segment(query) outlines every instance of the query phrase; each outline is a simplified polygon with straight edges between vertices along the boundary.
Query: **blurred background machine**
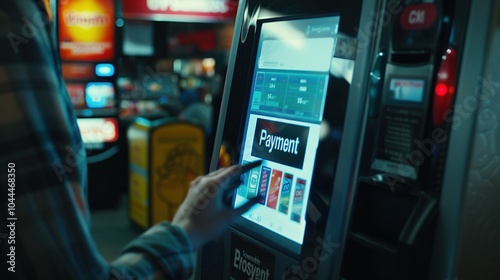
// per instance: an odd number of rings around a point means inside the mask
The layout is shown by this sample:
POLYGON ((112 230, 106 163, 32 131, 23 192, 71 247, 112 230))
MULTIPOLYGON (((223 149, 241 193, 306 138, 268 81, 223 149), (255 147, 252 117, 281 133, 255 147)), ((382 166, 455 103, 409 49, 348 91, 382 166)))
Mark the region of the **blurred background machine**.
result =
MULTIPOLYGON (((164 118, 172 118, 193 122, 202 126, 206 139, 205 151, 212 150, 215 123, 219 113, 222 90, 238 2, 230 0, 201 2, 196 6, 175 2, 169 10, 162 1, 115 1, 93 0, 65 0, 52 3, 56 17, 56 27, 63 68, 63 74, 71 100, 77 113, 78 121, 87 150, 87 160, 89 172, 89 202, 91 207, 113 207, 119 200, 122 194, 128 192, 128 149, 127 130, 138 116, 152 121, 164 118)), ((208 166, 207 156, 203 155, 204 166, 208 166)))
POLYGON ((116 86, 117 73, 116 68, 118 55, 116 51, 116 31, 115 22, 117 9, 114 1, 82 0, 73 0, 69 1, 58 1, 57 10, 57 34, 62 64, 62 71, 70 98, 76 112, 78 123, 87 152, 87 159, 89 178, 88 198, 91 207, 114 206, 119 201, 123 187, 127 181, 120 173, 128 166, 121 156, 123 152, 119 144, 126 138, 119 131, 119 93, 116 86))

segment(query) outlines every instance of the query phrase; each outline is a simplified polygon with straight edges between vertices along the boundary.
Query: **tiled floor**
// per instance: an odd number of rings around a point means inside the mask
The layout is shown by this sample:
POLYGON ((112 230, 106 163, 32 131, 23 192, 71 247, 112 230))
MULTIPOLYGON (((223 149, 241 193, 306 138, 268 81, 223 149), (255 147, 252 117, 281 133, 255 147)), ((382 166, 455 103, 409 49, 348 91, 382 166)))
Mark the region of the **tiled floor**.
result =
MULTIPOLYGON (((100 253, 106 260, 110 262, 117 258, 124 247, 128 243, 140 234, 140 232, 130 226, 128 215, 128 201, 126 196, 123 196, 117 208, 107 209, 91 210, 91 232, 100 253)), ((194 274, 189 280, 194 280, 194 274)))
POLYGON ((101 254, 106 260, 111 261, 118 257, 125 245, 141 233, 134 229, 130 225, 127 210, 127 197, 123 196, 117 208, 109 209, 91 210, 91 232, 94 239, 101 254))

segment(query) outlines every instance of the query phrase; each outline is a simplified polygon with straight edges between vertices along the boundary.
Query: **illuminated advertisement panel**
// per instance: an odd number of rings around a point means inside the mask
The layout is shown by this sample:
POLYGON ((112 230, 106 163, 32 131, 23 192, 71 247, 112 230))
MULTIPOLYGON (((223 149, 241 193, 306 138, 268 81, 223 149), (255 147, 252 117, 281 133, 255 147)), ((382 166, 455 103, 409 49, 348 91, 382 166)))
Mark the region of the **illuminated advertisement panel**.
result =
POLYGON ((61 0, 58 4, 58 30, 61 59, 68 61, 111 61, 114 57, 114 40, 115 10, 114 1, 102 0, 61 0))
POLYGON ((91 63, 62 63, 62 74, 65 80, 84 80, 93 79, 95 76, 94 65, 91 63))
POLYGON ((86 104, 88 108, 98 109, 101 108, 111 108, 114 106, 115 102, 114 98, 115 94, 113 84, 105 82, 94 82, 86 84, 85 92, 86 104))
POLYGON ((85 96, 85 85, 81 83, 66 83, 67 90, 72 104, 76 109, 81 109, 86 107, 85 96))
POLYGON ((214 21, 235 20, 238 3, 237 0, 122 0, 122 13, 124 18, 135 19, 146 19, 150 20, 204 22, 214 21))
POLYGON ((116 142, 118 139, 118 123, 116 119, 112 118, 87 118, 83 119, 81 118, 77 120, 82 139, 85 144, 94 144, 116 142))

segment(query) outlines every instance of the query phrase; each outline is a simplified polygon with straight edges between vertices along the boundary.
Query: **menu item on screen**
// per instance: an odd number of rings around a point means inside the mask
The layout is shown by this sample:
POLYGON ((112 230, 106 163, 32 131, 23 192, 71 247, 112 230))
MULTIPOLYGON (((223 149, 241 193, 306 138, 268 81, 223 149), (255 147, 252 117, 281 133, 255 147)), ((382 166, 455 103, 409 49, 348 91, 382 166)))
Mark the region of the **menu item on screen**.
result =
MULTIPOLYGON (((253 198, 257 196, 257 187, 259 175, 259 171, 260 167, 256 167, 247 172, 242 175, 243 177, 242 179, 243 183, 238 189, 237 193, 241 196, 246 198, 249 199, 253 198)), ((244 164, 250 163, 247 161, 243 161, 243 165, 244 164)))
POLYGON ((289 214, 288 213, 290 202, 290 196, 293 179, 293 175, 288 173, 284 175, 279 202, 279 206, 278 211, 285 214, 289 214))
POLYGON ((271 170, 270 168, 266 166, 262 166, 259 187, 259 191, 258 196, 259 198, 258 203, 265 205, 267 192, 269 183, 271 170))
POLYGON ((262 166, 249 172, 237 193, 234 203, 235 208, 257 195, 259 203, 242 216, 252 222, 298 244, 302 244, 306 225, 306 211, 323 113, 325 106, 330 68, 334 52, 339 20, 337 15, 316 18, 273 21, 263 21, 258 23, 259 40, 245 125, 240 162, 250 162, 259 159, 263 160, 262 166))
POLYGON ((274 169, 272 172, 269 191, 268 195, 267 206, 273 209, 276 209, 277 204, 278 200, 278 197, 281 185, 282 172, 278 170, 274 169))
POLYGON ((252 150, 252 156, 292 166, 298 168, 302 168, 304 161, 304 155, 307 145, 308 140, 309 126, 303 126, 295 125, 285 122, 271 121, 263 118, 259 118, 256 123, 257 125, 254 135, 254 144, 257 148, 252 150))
POLYGON ((295 187, 292 208, 291 220, 298 222, 300 222, 301 218, 302 208, 304 199, 304 194, 303 194, 305 190, 306 181, 302 179, 297 179, 297 181, 295 187))

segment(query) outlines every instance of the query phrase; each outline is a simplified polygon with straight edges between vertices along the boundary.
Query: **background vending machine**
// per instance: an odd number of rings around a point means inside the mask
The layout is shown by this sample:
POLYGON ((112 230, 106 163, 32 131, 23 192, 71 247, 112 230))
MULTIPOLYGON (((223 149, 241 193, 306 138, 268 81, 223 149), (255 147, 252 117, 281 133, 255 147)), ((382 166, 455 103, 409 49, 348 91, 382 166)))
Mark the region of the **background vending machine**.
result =
POLYGON ((118 134, 118 98, 116 89, 115 52, 115 2, 103 0, 60 0, 57 6, 57 29, 60 54, 62 62, 62 73, 66 83, 69 95, 75 109, 80 130, 87 152, 87 158, 89 178, 89 189, 88 194, 90 207, 112 206, 116 204, 127 183, 127 176, 119 176, 127 170, 126 157, 121 157, 118 142, 125 138, 118 134))
MULTIPOLYGON (((378 52, 374 57, 371 71, 372 79, 369 88, 369 112, 366 123, 366 129, 358 180, 356 186, 343 260, 342 277, 349 279, 426 279, 428 275, 444 166, 450 129, 445 120, 453 102, 458 66, 457 52, 461 52, 464 29, 454 23, 465 18, 463 14, 456 12, 453 1, 414 1, 410 4, 401 4, 381 31, 377 44, 378 52)), ((389 1, 384 9, 384 13, 390 13, 389 1)))
POLYGON ((498 142, 498 133, 492 131, 498 111, 498 97, 493 97, 492 64, 498 48, 498 1, 402 1, 397 5, 390 1, 383 2, 377 33, 376 52, 373 56, 369 83, 366 89, 368 105, 357 178, 350 192, 351 207, 347 216, 342 253, 335 259, 333 279, 493 279, 498 278, 498 238, 486 237, 495 234, 500 226, 498 207, 499 191, 489 186, 500 185, 500 174, 492 162, 500 153, 493 142, 498 142), (471 205, 479 201, 482 196, 480 210, 471 205), (492 11, 497 11, 496 23, 492 11))

